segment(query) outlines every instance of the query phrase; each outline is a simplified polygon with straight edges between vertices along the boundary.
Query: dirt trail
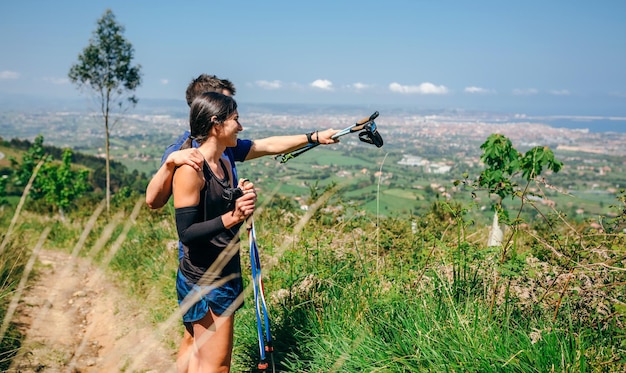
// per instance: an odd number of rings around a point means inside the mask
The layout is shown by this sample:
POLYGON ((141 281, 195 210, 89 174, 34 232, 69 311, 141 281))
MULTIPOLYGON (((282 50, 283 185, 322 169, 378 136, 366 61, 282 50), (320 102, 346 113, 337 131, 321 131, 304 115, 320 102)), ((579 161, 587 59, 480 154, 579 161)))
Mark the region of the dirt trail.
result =
POLYGON ((175 372, 175 349, 165 347, 153 328, 145 320, 145 311, 130 303, 120 290, 107 280, 102 270, 84 258, 73 258, 68 254, 56 251, 41 250, 39 257, 41 264, 38 277, 28 289, 20 303, 16 319, 26 337, 20 351, 9 371, 15 372, 175 372))

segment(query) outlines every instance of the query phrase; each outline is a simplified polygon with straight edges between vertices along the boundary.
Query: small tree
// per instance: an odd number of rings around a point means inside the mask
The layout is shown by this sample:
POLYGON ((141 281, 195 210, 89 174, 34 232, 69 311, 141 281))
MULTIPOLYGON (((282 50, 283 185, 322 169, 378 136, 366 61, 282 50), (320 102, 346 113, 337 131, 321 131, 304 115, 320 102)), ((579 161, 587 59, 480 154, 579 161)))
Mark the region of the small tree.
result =
POLYGON ((75 170, 71 168, 72 151, 66 147, 63 152, 61 165, 57 164, 49 163, 44 166, 43 172, 39 180, 38 184, 43 193, 43 197, 47 202, 56 207, 62 219, 64 218, 64 212, 74 201, 85 193, 89 187, 87 179, 89 171, 85 169, 75 170))
POLYGON ((531 181, 535 180, 545 170, 549 170, 555 173, 559 172, 563 164, 555 158, 551 149, 546 146, 535 146, 523 154, 513 147, 511 142, 506 136, 499 134, 492 134, 480 148, 484 151, 480 159, 486 166, 476 181, 477 187, 486 188, 490 194, 497 194, 499 198, 495 206, 496 210, 501 213, 508 224, 509 218, 508 211, 501 206, 505 197, 520 198, 523 204, 528 193, 528 187, 531 181), (519 185, 514 179, 520 175, 525 181, 526 185, 519 185))
POLYGON ((109 139, 110 129, 116 122, 111 123, 111 112, 116 105, 121 112, 136 105, 138 101, 133 92, 141 83, 141 65, 131 66, 134 50, 130 42, 123 37, 124 27, 117 23, 113 13, 109 8, 97 22, 97 27, 93 34, 89 44, 78 57, 78 62, 71 67, 68 76, 71 82, 77 85, 81 89, 87 88, 94 96, 99 105, 104 122, 105 132, 106 205, 109 212, 111 187, 110 182, 110 144, 109 139))
POLYGON ((38 135, 32 145, 22 157, 21 163, 14 158, 10 159, 13 170, 13 178, 15 186, 26 186, 34 171, 37 164, 43 159, 43 164, 37 176, 33 181, 28 197, 34 200, 43 200, 56 208, 63 219, 64 212, 72 203, 89 189, 88 177, 89 171, 85 169, 79 170, 71 169, 72 151, 67 148, 63 150, 62 163, 54 162, 52 156, 46 154, 43 145, 43 135, 38 135))
MULTIPOLYGON (((472 184, 475 190, 486 189, 490 195, 494 194, 499 197, 494 206, 495 212, 508 225, 512 225, 513 231, 506 240, 501 240, 502 249, 500 257, 500 270, 499 274, 510 278, 513 274, 517 273, 522 265, 520 259, 515 251, 514 238, 520 228, 522 210, 527 202, 529 202, 528 196, 532 194, 529 189, 531 182, 545 183, 537 178, 546 170, 556 173, 560 171, 563 166, 562 162, 558 161, 549 147, 545 146, 535 146, 523 154, 514 148, 510 140, 506 136, 499 134, 491 134, 480 148, 484 151, 480 158, 486 167, 472 184), (517 198, 521 203, 516 217, 511 219, 507 210, 502 203, 507 196, 513 199, 517 198), (523 182, 521 186, 516 180, 520 177, 523 182)), ((499 289, 497 285, 499 273, 495 273, 493 290, 490 309, 491 314, 499 289)))
MULTIPOLYGON (((26 153, 23 154, 21 163, 13 157, 8 157, 13 171, 13 182, 14 186, 22 188, 26 187, 33 172, 38 163, 43 160, 44 161, 44 165, 50 162, 50 156, 46 152, 43 145, 44 139, 43 135, 39 134, 34 140, 28 149, 26 153)), ((43 194, 39 186, 35 183, 31 188, 29 194, 34 200, 42 198, 43 194)))
POLYGON ((7 178, 8 180, 7 175, 1 175, 0 173, 0 212, 3 207, 3 206, 8 204, 8 200, 6 197, 6 192, 7 178))

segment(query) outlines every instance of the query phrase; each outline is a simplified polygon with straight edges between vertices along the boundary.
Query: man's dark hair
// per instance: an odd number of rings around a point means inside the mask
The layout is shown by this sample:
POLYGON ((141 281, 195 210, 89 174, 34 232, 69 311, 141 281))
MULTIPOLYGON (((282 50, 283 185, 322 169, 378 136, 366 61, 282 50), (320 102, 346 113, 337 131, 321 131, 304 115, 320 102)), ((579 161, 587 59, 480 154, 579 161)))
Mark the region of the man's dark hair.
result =
POLYGON ((219 79, 214 75, 202 74, 191 81, 186 90, 186 100, 188 105, 190 106, 194 99, 205 92, 212 92, 223 93, 224 90, 228 90, 233 97, 237 93, 233 83, 226 79, 219 79))

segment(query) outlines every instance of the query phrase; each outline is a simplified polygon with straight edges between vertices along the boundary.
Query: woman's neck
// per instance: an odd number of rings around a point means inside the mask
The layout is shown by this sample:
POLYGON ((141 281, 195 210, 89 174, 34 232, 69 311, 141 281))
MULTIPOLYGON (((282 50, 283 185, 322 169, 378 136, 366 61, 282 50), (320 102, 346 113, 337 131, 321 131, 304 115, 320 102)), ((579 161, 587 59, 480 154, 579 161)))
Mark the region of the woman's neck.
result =
POLYGON ((225 147, 217 144, 210 138, 205 142, 201 145, 198 149, 203 155, 208 164, 217 164, 225 150, 225 147))

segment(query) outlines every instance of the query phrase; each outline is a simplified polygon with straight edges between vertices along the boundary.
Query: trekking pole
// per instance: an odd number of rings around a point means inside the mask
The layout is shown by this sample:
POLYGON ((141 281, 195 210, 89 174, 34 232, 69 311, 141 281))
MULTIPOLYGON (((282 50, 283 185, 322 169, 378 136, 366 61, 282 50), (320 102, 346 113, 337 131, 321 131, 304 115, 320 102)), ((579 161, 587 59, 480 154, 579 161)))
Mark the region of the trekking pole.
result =
POLYGON ((248 234, 250 249, 251 270, 253 281, 253 285, 257 323, 258 340, 259 346, 260 359, 257 368, 262 372, 275 372, 275 365, 273 353, 273 342, 271 337, 269 316, 265 299, 261 271, 261 267, 253 219, 250 217, 248 228, 248 234), (267 369, 271 366, 271 370, 267 369))
MULTIPOLYGON (((376 111, 370 116, 362 119, 352 125, 341 130, 331 137, 332 139, 336 139, 347 134, 362 131, 359 135, 359 139, 364 142, 372 144, 378 147, 382 147, 383 143, 383 139, 378 132, 376 124, 374 121, 378 116, 380 112, 376 111)), ((276 156, 275 159, 281 158, 281 163, 285 163, 290 160, 320 145, 320 143, 306 144, 305 146, 288 153, 276 156)))

